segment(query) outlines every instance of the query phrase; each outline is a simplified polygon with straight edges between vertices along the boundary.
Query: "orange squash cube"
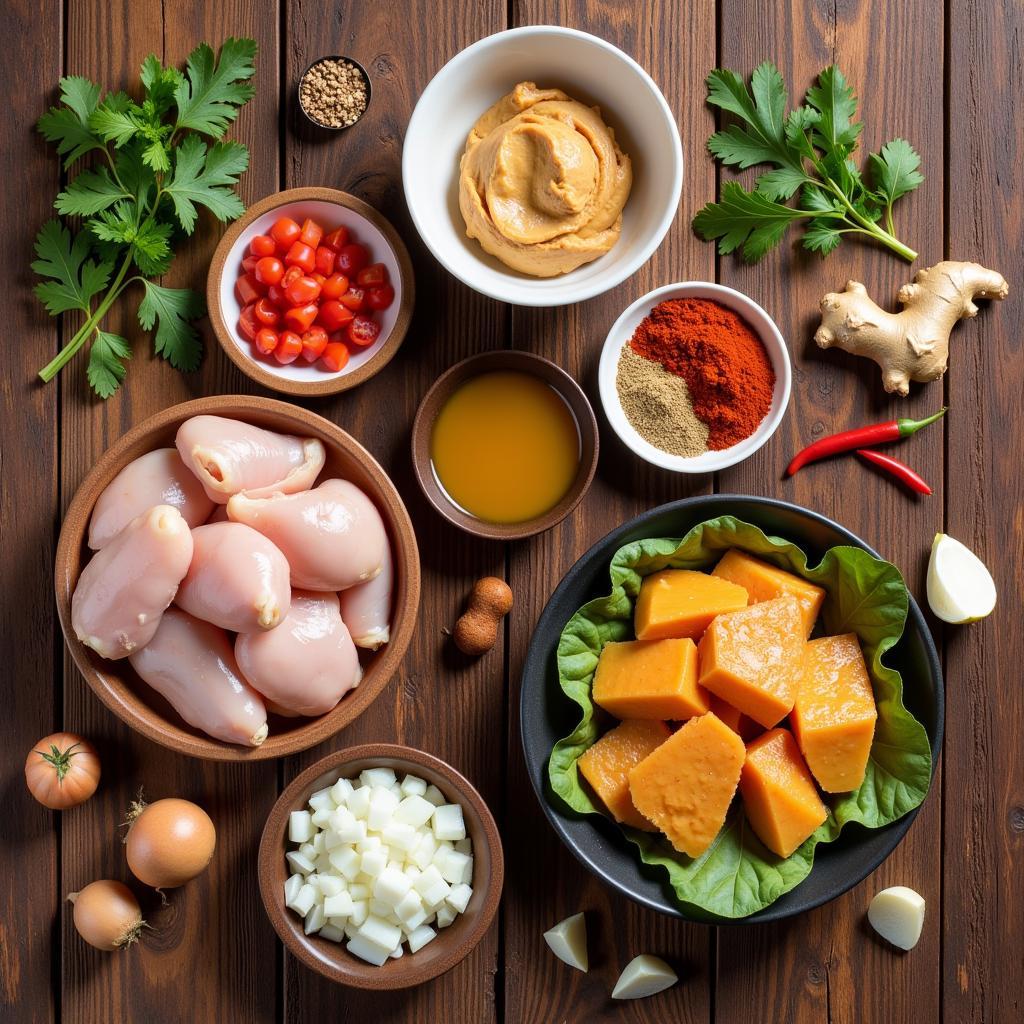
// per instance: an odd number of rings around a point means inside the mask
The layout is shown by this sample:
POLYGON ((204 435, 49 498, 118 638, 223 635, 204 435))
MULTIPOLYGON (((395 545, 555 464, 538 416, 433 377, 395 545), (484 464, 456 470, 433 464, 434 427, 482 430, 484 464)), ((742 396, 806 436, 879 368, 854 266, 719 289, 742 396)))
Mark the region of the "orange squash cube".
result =
POLYGON ((853 633, 811 640, 805 648, 802 677, 791 718, 793 731, 807 764, 821 788, 827 792, 850 792, 863 782, 874 733, 877 713, 873 690, 857 636, 853 633))
POLYGON ((603 736, 578 759, 577 765, 580 772, 616 821, 645 831, 656 831, 655 827, 637 811, 630 796, 628 772, 670 737, 671 731, 663 722, 650 720, 626 720, 603 736))
POLYGON ((675 849, 691 857, 698 857, 710 846, 722 827, 739 780, 745 754, 743 741, 711 712, 690 720, 629 772, 629 785, 633 803, 641 814, 648 819, 664 834, 675 849))
POLYGON ((769 850, 781 857, 788 857, 826 820, 828 811, 821 799, 793 736, 785 729, 778 728, 770 731, 748 744, 739 787, 748 821, 755 833, 769 850))
POLYGON ((805 638, 799 605, 790 594, 718 616, 704 634, 699 647, 699 684, 766 728, 773 727, 792 710, 802 674, 805 638))
POLYGON ((760 735, 764 730, 758 723, 717 696, 711 695, 711 709, 721 721, 734 731, 746 743, 760 735))
POLYGON ((805 638, 810 635, 825 597, 825 590, 793 574, 780 569, 737 549, 729 549, 712 571, 712 575, 742 586, 748 592, 750 604, 773 599, 790 593, 798 602, 805 627, 805 638))
POLYGON ((684 720, 706 712, 709 708, 709 696, 697 683, 697 650, 691 639, 669 639, 671 640, 614 642, 606 644, 601 653, 593 684, 593 700, 618 719, 684 720))
POLYGON ((684 570, 666 569, 644 578, 636 603, 634 616, 635 632, 638 639, 645 640, 688 637, 698 640, 716 615, 747 606, 749 596, 742 587, 703 572, 684 570))

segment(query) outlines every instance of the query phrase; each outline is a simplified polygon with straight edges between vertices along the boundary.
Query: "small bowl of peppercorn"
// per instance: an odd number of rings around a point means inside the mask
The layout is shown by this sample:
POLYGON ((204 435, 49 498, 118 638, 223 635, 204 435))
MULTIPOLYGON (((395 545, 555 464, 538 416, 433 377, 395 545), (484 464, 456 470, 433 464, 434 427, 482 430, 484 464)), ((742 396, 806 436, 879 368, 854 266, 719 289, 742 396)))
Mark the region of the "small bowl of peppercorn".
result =
POLYGON ((743 461, 764 445, 775 432, 787 409, 791 388, 791 364, 785 340, 770 315, 747 295, 722 285, 696 281, 668 285, 642 296, 619 316, 606 338, 599 365, 599 387, 602 404, 610 426, 629 449, 646 461, 667 470, 689 474, 712 473, 743 461))
POLYGON ((316 127, 332 131, 341 131, 353 126, 365 113, 371 99, 371 82, 366 69, 357 61, 349 57, 334 55, 319 58, 308 66, 299 80, 298 91, 299 106, 306 118, 316 127))

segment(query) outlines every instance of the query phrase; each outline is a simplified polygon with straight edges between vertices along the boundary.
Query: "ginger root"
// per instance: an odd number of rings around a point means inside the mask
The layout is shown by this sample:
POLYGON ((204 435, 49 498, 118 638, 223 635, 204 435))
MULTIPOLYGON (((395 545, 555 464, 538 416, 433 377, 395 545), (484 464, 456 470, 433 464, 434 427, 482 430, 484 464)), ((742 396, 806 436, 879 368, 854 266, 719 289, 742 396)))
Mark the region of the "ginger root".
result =
POLYGON ((873 359, 881 368, 885 391, 907 396, 910 381, 926 382, 940 378, 947 369, 950 331, 959 319, 977 316, 978 310, 972 299, 1004 299, 1008 293, 1008 284, 1000 274, 975 263, 946 261, 919 271, 912 282, 903 285, 896 296, 903 310, 894 314, 881 309, 868 295, 863 283, 850 280, 841 293, 828 293, 821 300, 822 321, 813 338, 820 348, 838 347, 850 353, 873 359))

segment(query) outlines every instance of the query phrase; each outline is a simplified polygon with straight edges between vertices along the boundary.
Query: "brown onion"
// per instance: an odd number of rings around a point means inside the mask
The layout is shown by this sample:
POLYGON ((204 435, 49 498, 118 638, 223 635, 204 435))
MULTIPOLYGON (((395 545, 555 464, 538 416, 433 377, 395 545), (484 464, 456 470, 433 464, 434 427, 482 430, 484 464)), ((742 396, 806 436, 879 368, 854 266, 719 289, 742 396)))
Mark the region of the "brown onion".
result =
POLYGON ((202 808, 185 799, 167 798, 148 804, 135 804, 131 810, 129 830, 125 840, 128 865, 133 874, 145 884, 157 889, 178 887, 202 872, 210 862, 215 848, 216 834, 213 822, 202 808))
POLYGON ((112 880, 98 880, 84 887, 81 891, 69 894, 68 899, 74 904, 73 921, 76 929, 86 942, 100 950, 111 951, 127 946, 136 941, 145 923, 142 918, 140 906, 133 893, 122 883, 112 880))

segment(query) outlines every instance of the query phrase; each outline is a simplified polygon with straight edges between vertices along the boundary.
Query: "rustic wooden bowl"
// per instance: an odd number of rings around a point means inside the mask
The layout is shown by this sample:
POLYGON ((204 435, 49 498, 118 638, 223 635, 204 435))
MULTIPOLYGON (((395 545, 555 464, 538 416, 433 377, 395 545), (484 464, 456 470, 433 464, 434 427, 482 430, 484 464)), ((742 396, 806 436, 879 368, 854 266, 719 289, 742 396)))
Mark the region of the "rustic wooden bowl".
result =
POLYGON ((107 451, 86 477, 70 503, 60 534, 55 561, 55 588, 59 617, 69 651, 88 684, 108 708, 131 727, 153 741, 178 752, 210 761, 249 761, 275 758, 301 751, 330 737, 357 718, 379 695, 401 662, 414 630, 420 591, 420 565, 416 539, 406 508, 392 482, 371 455, 346 432, 314 413, 271 399, 239 395, 202 398, 165 409, 127 432, 107 451), (320 438, 328 454, 321 478, 337 475, 352 481, 373 499, 386 524, 392 546, 395 576, 390 642, 375 653, 363 653, 364 678, 333 710, 315 719, 270 716, 270 734, 260 747, 241 747, 214 739, 186 724, 164 699, 139 679, 126 659, 108 662, 78 640, 71 625, 70 600, 82 567, 90 555, 86 542, 89 519, 96 500, 115 475, 129 462, 155 448, 174 445, 174 436, 182 421, 201 413, 233 417, 279 432, 320 438))
POLYGON ((519 350, 497 350, 472 356, 443 373, 429 389, 418 408, 412 431, 412 453, 414 469, 420 485, 431 504, 447 519, 467 532, 480 537, 501 540, 521 539, 545 531, 560 522, 579 504, 589 487, 597 466, 599 450, 599 430, 593 410, 584 392, 573 378, 553 362, 537 355, 519 350), (580 434, 580 460, 577 475, 569 490, 558 504, 542 516, 518 523, 493 523, 472 516, 455 504, 443 490, 434 472, 430 452, 431 433, 438 413, 453 392, 467 380, 482 373, 505 370, 529 373, 542 379, 564 399, 572 412, 580 434))
POLYGON ((257 201, 229 227, 217 246, 208 270, 207 287, 208 314, 217 340, 228 357, 247 376, 270 389, 296 396, 317 397, 342 392, 358 385, 375 375, 392 359, 405 338, 412 316, 415 298, 414 276, 408 252, 399 234, 386 218, 359 198, 339 190, 320 186, 286 190, 257 201), (308 217, 348 227, 357 241, 368 243, 374 262, 382 262, 387 266, 396 297, 390 309, 375 315, 383 326, 377 341, 364 351, 355 352, 342 370, 332 373, 305 363, 301 358, 286 366, 255 355, 250 342, 240 335, 237 326, 239 305, 233 291, 244 254, 252 236, 268 231, 278 216, 289 215, 299 222, 308 217))
POLYGON ((496 914, 502 891, 504 869, 502 845, 494 818, 477 790, 454 768, 428 753, 394 744, 372 744, 334 751, 299 775, 286 787, 270 812, 259 844, 258 867, 261 896, 270 919, 287 950, 305 965, 335 982, 359 988, 389 990, 415 986, 442 974, 464 959, 481 940, 496 914), (283 888, 289 872, 285 857, 289 813, 304 808, 311 794, 343 776, 351 778, 368 767, 390 767, 403 773, 412 773, 437 786, 448 799, 462 805, 467 834, 472 841, 474 861, 473 894, 465 912, 414 955, 409 953, 378 967, 354 957, 342 944, 304 933, 302 918, 284 906, 283 888))

